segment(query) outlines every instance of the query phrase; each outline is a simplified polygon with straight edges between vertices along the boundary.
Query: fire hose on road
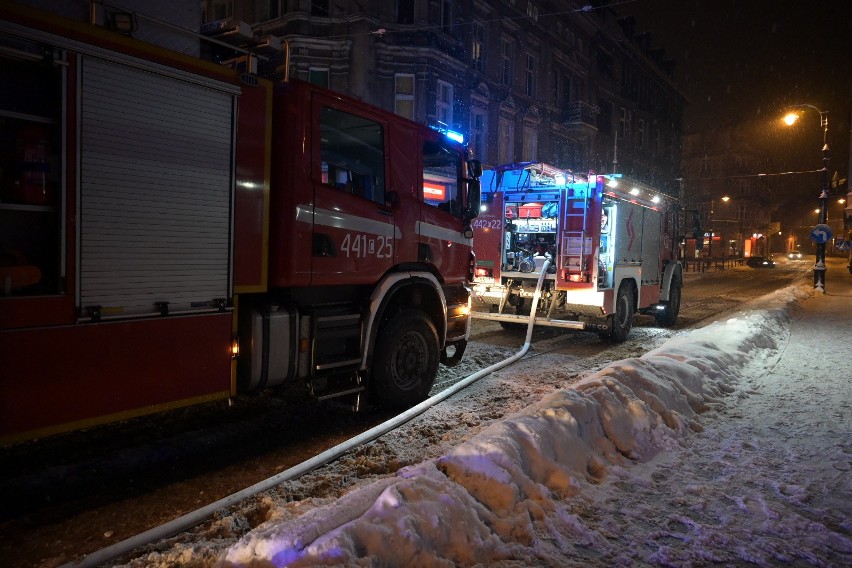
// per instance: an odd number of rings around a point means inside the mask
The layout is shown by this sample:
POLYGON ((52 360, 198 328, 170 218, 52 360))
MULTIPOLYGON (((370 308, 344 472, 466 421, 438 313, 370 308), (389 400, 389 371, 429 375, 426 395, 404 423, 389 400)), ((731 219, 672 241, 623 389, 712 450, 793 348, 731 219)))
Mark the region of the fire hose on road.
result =
POLYGON ((402 413, 293 467, 231 495, 144 532, 89 554, 82 561, 63 564, 61 568, 92 568, 129 553, 138 547, 170 537, 200 524, 214 515, 216 511, 229 507, 280 484, 297 478, 336 459, 357 447, 373 440, 401 426, 427 410, 469 386, 480 379, 521 359, 529 350, 541 288, 551 261, 548 257, 543 266, 534 294, 524 343, 520 350, 510 357, 472 374, 446 389, 402 413))

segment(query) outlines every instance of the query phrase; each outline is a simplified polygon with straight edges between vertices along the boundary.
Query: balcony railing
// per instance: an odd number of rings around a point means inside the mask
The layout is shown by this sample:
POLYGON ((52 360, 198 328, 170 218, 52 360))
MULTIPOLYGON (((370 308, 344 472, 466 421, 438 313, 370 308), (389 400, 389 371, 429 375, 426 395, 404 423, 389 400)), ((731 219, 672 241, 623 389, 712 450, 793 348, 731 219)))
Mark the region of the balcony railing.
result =
POLYGON ((574 129, 589 130, 597 131, 596 122, 596 116, 598 112, 598 107, 582 101, 574 101, 565 105, 562 115, 562 121, 563 126, 574 129))

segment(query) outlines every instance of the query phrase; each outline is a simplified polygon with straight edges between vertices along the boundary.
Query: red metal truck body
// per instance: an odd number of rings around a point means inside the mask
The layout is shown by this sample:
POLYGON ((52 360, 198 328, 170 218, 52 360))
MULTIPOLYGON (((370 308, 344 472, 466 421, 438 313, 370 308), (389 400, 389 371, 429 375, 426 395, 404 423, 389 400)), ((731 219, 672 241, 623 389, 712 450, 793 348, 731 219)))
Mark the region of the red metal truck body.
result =
POLYGON ((319 398, 339 397, 358 408, 366 394, 382 404, 409 405, 427 396, 440 361, 455 362, 462 354, 470 331, 471 220, 478 210, 477 164, 468 161, 465 148, 432 129, 327 90, 299 81, 271 81, 143 43, 99 27, 4 3, 0 10, 0 59, 4 83, 12 86, 0 100, 0 120, 9 136, 0 141, 0 441, 8 443, 298 382, 319 398), (446 192, 427 195, 425 188, 438 183, 446 192), (31 125, 43 126, 44 134, 33 138, 31 125))

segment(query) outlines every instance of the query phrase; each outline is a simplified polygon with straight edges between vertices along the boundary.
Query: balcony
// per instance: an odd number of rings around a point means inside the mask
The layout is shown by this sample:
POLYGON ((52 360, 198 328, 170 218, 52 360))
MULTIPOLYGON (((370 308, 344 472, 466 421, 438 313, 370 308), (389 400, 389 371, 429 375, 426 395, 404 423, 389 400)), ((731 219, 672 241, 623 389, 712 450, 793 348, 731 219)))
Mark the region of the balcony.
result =
POLYGON ((597 132, 596 117, 599 108, 584 101, 575 101, 566 104, 561 115, 561 126, 573 134, 582 136, 591 135, 597 132))

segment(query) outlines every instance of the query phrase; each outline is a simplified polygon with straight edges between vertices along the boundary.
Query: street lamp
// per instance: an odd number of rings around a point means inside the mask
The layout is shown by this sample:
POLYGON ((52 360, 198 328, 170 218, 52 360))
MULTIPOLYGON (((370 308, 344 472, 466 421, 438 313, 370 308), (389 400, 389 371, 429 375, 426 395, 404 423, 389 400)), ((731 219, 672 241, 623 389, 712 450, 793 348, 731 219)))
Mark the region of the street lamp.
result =
MULTIPOLYGON (((827 218, 827 205, 829 186, 829 167, 830 153, 827 141, 828 123, 828 111, 823 111, 811 104, 795 104, 788 108, 809 108, 819 113, 820 119, 820 124, 823 129, 823 143, 822 152, 823 156, 822 181, 821 192, 819 196, 819 224, 826 224, 827 218)), ((814 268, 814 289, 825 294, 825 275, 826 271, 825 258, 826 242, 817 242, 816 249, 816 256, 814 268)), ((796 113, 788 113, 783 119, 789 125, 794 124, 799 117, 796 113)))

